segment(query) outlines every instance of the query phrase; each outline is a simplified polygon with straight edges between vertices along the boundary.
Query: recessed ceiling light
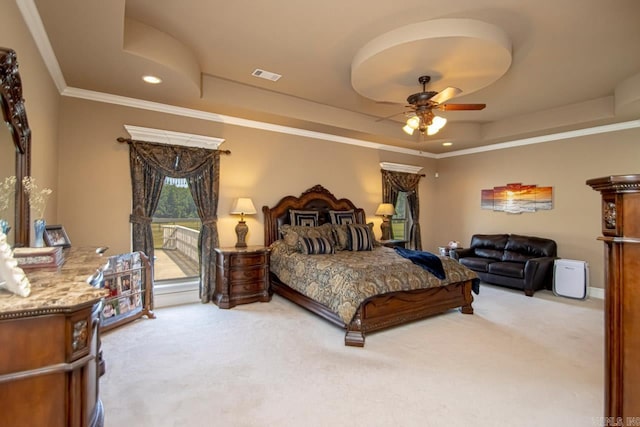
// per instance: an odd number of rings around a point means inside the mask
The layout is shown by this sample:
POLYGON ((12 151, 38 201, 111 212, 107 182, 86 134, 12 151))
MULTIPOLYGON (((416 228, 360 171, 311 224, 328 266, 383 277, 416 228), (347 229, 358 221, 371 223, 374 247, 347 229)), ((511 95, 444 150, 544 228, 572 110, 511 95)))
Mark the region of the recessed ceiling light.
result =
POLYGON ((441 144, 444 146, 451 146, 454 144, 451 142, 445 142, 441 144))
POLYGON ((152 84, 158 84, 162 82, 162 80, 158 77, 151 75, 146 75, 141 78, 147 83, 152 84))

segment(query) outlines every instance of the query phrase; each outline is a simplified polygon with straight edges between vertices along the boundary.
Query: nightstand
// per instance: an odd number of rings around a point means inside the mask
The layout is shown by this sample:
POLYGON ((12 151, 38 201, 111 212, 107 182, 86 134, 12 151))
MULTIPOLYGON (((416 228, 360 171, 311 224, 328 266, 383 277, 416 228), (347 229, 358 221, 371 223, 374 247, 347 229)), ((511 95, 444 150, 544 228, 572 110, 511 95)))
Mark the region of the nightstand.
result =
POLYGON ((244 304, 257 301, 266 302, 270 301, 271 297, 269 286, 269 259, 270 253, 268 248, 261 246, 250 246, 245 248, 215 248, 217 270, 215 291, 213 297, 213 301, 219 308, 228 309, 238 304, 244 304))
POLYGON ((407 240, 392 239, 390 240, 380 240, 379 242, 384 246, 393 248, 394 247, 398 247, 405 248, 406 246, 407 240))

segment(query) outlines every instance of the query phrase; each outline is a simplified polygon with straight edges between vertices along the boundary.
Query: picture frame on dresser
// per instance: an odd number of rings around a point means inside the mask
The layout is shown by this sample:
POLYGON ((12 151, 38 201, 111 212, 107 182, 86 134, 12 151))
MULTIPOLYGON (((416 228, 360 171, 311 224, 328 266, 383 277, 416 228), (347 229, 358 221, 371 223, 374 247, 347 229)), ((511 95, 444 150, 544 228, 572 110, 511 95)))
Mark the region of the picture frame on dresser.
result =
POLYGON ((49 225, 45 227, 45 231, 43 236, 45 241, 46 245, 52 247, 61 246, 59 247, 67 248, 71 246, 71 242, 66 232, 66 231, 62 225, 49 225))

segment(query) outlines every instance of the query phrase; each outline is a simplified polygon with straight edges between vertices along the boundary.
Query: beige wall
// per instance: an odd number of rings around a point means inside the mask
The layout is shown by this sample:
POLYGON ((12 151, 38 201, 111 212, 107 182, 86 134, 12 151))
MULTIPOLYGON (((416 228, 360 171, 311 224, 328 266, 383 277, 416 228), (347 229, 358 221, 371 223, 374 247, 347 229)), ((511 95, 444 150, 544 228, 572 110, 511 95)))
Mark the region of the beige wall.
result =
MULTIPOLYGON (((109 245, 113 251, 127 251, 130 247, 130 183, 127 146, 116 142, 118 136, 128 136, 123 126, 127 124, 225 138, 221 148, 231 150, 232 154, 221 158, 220 204, 218 208, 220 240, 222 245, 233 245, 235 241, 234 227, 238 219, 228 214, 233 197, 250 196, 259 210, 264 205, 274 205, 283 195, 297 194, 316 184, 322 184, 338 197, 347 197, 364 208, 378 233, 380 220, 373 215, 381 197, 380 161, 387 161, 424 166, 420 189, 423 248, 432 251, 451 240, 458 240, 467 246, 473 233, 518 233, 551 238, 557 241, 560 257, 589 261, 591 286, 603 287, 603 246, 595 238, 600 235, 599 195, 584 184, 587 179, 606 175, 638 172, 640 130, 623 131, 437 160, 240 127, 71 98, 63 98, 60 126, 59 179, 60 184, 58 218, 65 225, 74 245, 109 245), (480 209, 480 190, 514 182, 554 187, 554 208, 549 211, 513 215, 480 209)), ((250 229, 248 243, 257 245, 263 242, 263 218, 261 212, 246 219, 250 229)))
MULTIPOLYGON (((14 1, 3 1, 0 7, 0 45, 16 50, 19 66, 19 70, 23 86, 23 94, 29 123, 32 130, 32 151, 31 175, 35 177, 39 186, 51 188, 55 191, 48 204, 45 216, 49 224, 59 221, 56 216, 57 204, 57 158, 58 154, 57 135, 60 97, 36 46, 14 1)), ((0 179, 10 174, 3 170, 0 174, 0 179)))
POLYGON ((435 229, 435 240, 424 247, 432 248, 443 241, 458 240, 467 247, 473 233, 514 233, 532 235, 554 239, 558 245, 559 257, 588 261, 590 268, 590 285, 596 287, 603 287, 604 277, 604 244, 596 239, 600 234, 600 195, 585 184, 587 179, 610 175, 640 173, 640 130, 634 129, 514 148, 439 160, 437 166, 439 176, 436 187, 439 213, 435 229), (553 187, 553 210, 515 215, 480 209, 480 193, 482 189, 518 182, 553 187))
MULTIPOLYGON (((221 158, 220 198, 218 209, 220 245, 234 245, 236 240, 234 228, 239 218, 228 214, 233 198, 247 196, 252 198, 260 213, 246 218, 249 227, 248 244, 263 244, 263 220, 261 206, 274 204, 285 195, 298 194, 316 184, 321 184, 339 198, 346 197, 365 209, 369 220, 376 223, 375 231, 379 234, 380 219, 373 214, 381 198, 381 179, 379 162, 386 161, 428 166, 425 170, 434 170, 434 160, 284 134, 251 129, 71 98, 63 98, 60 126, 59 179, 60 184, 58 216, 65 227, 74 245, 107 245, 113 252, 129 250, 130 246, 130 231, 129 222, 131 193, 127 145, 116 143, 116 137, 129 136, 124 128, 125 124, 224 138, 221 149, 231 150, 232 154, 221 158)), ((433 203, 433 189, 426 179, 421 188, 421 196, 427 205, 433 203)), ((433 223, 430 209, 423 209, 420 221, 425 224, 433 223)))
MULTIPOLYGON (((433 251, 450 240, 458 240, 467 246, 472 234, 505 232, 537 235, 556 239, 561 257, 588 261, 591 268, 591 285, 603 287, 603 246, 595 240, 599 233, 599 195, 584 184, 586 179, 613 174, 637 173, 640 157, 639 130, 631 130, 437 160, 215 123, 59 96, 34 43, 14 2, 2 2, 0 28, 1 45, 17 50, 29 119, 33 132, 32 174, 42 185, 55 189, 45 216, 49 223, 63 223, 74 245, 108 245, 113 252, 129 250, 130 245, 129 213, 130 209, 130 184, 127 147, 114 141, 119 136, 127 136, 123 125, 128 124, 226 138, 221 148, 232 150, 232 155, 222 157, 219 220, 221 245, 231 245, 236 241, 233 229, 238 219, 227 214, 233 197, 250 196, 258 208, 276 203, 284 194, 297 194, 315 184, 322 184, 339 197, 348 197, 366 210, 370 221, 381 223, 373 214, 381 197, 379 162, 386 161, 425 166, 420 188, 423 247, 433 251), (554 187, 554 210, 528 214, 512 215, 480 209, 480 190, 513 182, 554 187)), ((262 212, 248 219, 250 244, 262 244, 262 212)))

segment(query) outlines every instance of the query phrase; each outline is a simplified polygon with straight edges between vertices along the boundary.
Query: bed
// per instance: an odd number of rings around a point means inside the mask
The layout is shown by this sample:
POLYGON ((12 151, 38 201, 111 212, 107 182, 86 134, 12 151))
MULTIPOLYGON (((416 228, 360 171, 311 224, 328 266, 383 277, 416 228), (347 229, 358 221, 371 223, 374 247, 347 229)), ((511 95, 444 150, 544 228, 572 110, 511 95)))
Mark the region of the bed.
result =
POLYGON ((475 273, 447 257, 439 257, 446 277, 441 280, 411 261, 397 254, 395 249, 374 244, 371 251, 359 251, 339 250, 327 255, 306 255, 292 249, 291 243, 283 237, 283 230, 301 229, 291 223, 291 213, 317 212, 317 226, 308 230, 320 230, 330 226, 330 215, 348 211, 356 224, 365 224, 366 219, 364 210, 357 207, 348 199, 338 199, 324 187, 317 185, 297 196, 285 196, 273 207, 263 206, 265 244, 271 248, 270 275, 271 291, 299 305, 346 330, 345 345, 363 347, 365 342, 365 335, 371 332, 403 324, 457 308, 464 314, 473 314, 472 301, 472 291, 479 281, 475 273), (353 288, 358 290, 358 295, 354 296, 353 288), (286 264, 294 264, 290 269, 286 264))

